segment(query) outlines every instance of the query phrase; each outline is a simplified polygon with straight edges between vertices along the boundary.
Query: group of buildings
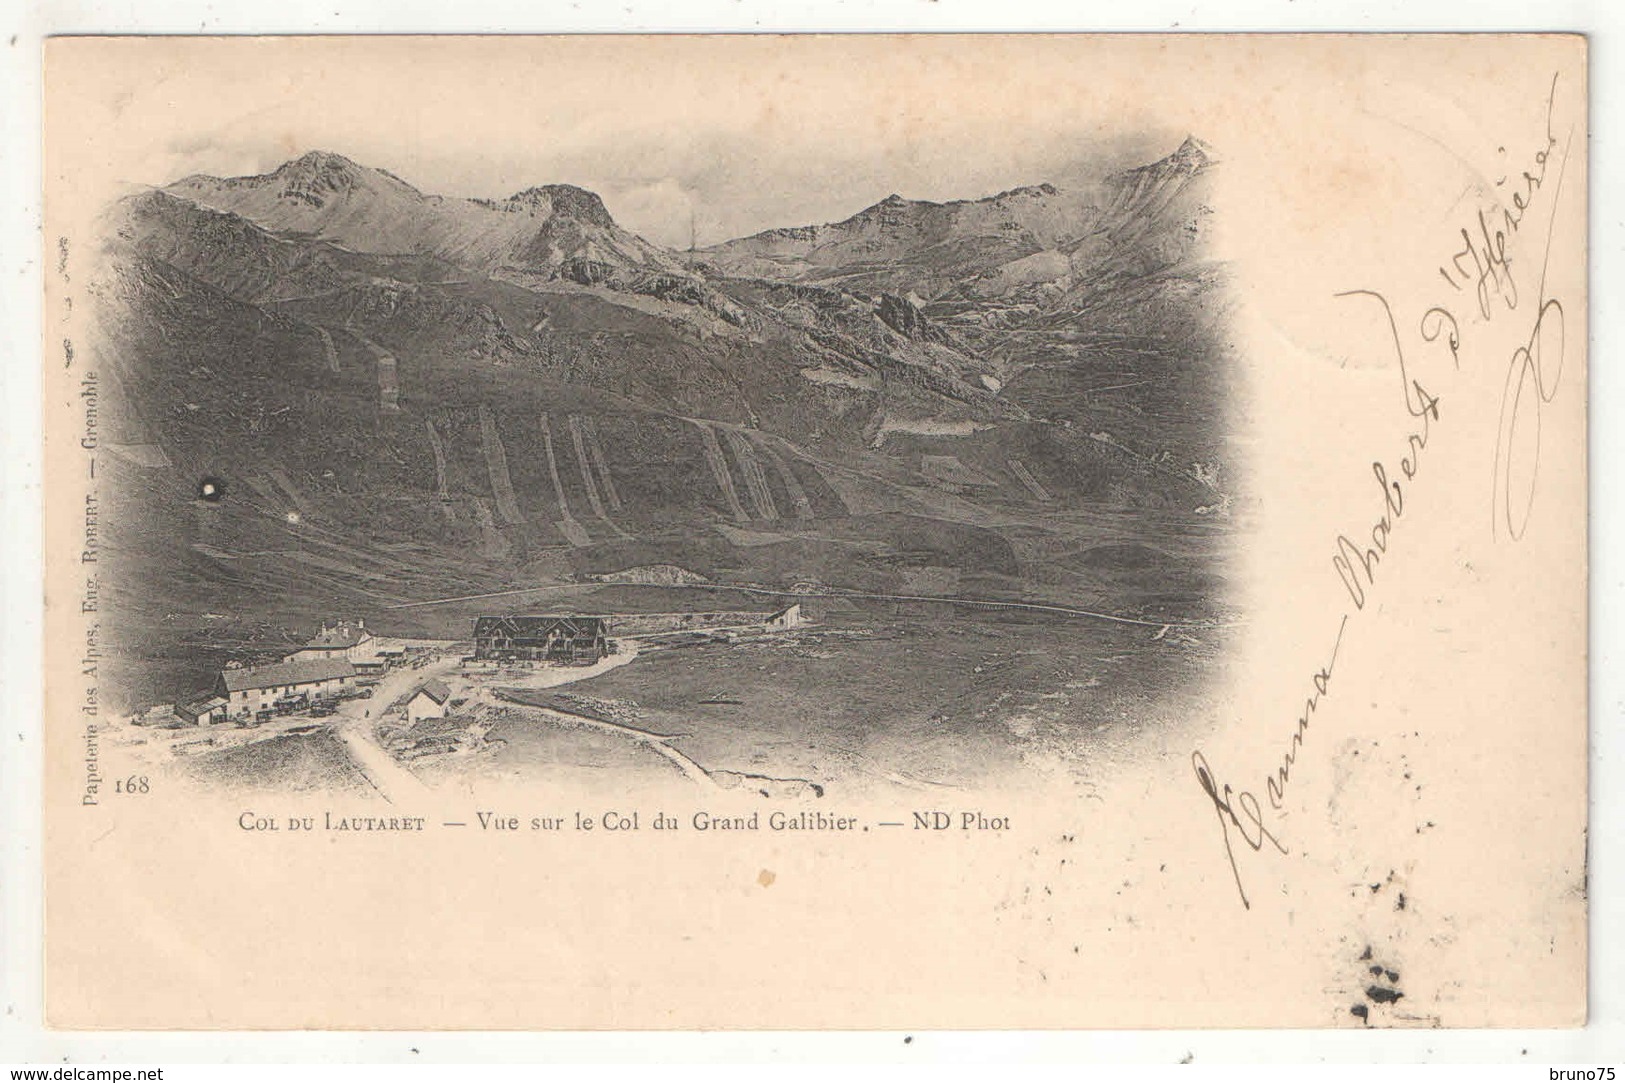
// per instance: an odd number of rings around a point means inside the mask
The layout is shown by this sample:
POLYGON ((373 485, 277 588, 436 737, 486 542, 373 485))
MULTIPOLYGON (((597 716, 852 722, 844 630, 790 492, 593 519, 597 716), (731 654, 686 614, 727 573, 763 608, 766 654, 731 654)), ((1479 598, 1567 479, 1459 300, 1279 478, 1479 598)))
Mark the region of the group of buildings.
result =
POLYGON ((210 695, 176 706, 175 713, 183 723, 206 725, 232 720, 261 721, 277 714, 284 714, 335 701, 355 690, 358 677, 381 674, 404 658, 407 648, 374 637, 361 620, 322 626, 320 633, 307 644, 275 663, 253 666, 232 663, 222 670, 210 695))
MULTIPOLYGON (((232 662, 220 674, 210 694, 175 706, 174 713, 184 724, 207 725, 231 721, 259 723, 278 715, 323 708, 356 691, 359 682, 381 674, 404 660, 408 648, 369 633, 362 620, 324 624, 315 638, 277 662, 254 666, 232 662)), ((467 660, 497 665, 524 663, 584 666, 596 664, 610 654, 609 620, 600 616, 558 615, 507 615, 477 617, 473 628, 474 650, 467 660)), ((449 694, 444 685, 434 680, 416 690, 406 706, 413 720, 444 715, 449 694)), ((744 614, 767 630, 782 630, 802 624, 800 605, 793 605, 772 614, 744 614)), ((696 617, 713 616, 722 624, 740 615, 656 614, 673 619, 668 633, 688 629, 696 617)), ((642 631, 658 635, 657 623, 642 631)))
MULTIPOLYGON (((543 662, 561 665, 586 666, 595 664, 610 654, 610 621, 602 616, 512 614, 477 618, 474 628, 474 650, 467 661, 488 663, 543 662)), ((772 613, 745 611, 620 614, 616 619, 621 634, 644 640, 708 630, 751 628, 769 632, 793 629, 805 623, 800 604, 793 604, 772 613)))
POLYGON ((481 617, 475 621, 473 660, 485 662, 539 661, 570 665, 593 665, 608 654, 608 622, 605 618, 582 616, 506 615, 481 617))
MULTIPOLYGON (((313 639, 278 662, 252 666, 234 662, 222 670, 210 694, 175 706, 175 715, 186 725, 208 725, 230 721, 255 722, 332 703, 355 691, 359 680, 382 674, 403 660, 407 648, 372 635, 361 620, 325 624, 313 639)), ((475 658, 484 661, 521 661, 590 666, 608 654, 608 620, 597 616, 522 616, 478 617, 474 627, 475 658)), ((449 694, 441 683, 433 680, 415 692, 407 707, 414 721, 420 717, 438 717, 444 713, 449 694)))

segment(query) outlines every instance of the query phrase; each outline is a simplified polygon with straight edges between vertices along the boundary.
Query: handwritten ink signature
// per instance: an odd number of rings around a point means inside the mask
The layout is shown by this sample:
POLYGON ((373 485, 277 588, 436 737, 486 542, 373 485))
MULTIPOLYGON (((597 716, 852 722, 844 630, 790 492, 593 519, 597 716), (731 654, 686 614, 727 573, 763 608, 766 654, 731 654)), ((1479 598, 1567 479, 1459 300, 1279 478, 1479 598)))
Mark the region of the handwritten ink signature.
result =
MULTIPOLYGON (((1386 466, 1378 459, 1372 463, 1373 473, 1383 492, 1384 510, 1370 530, 1373 546, 1363 549, 1341 533, 1336 540, 1337 553, 1331 561, 1357 610, 1365 608, 1367 588, 1375 584, 1375 567, 1388 550, 1389 539, 1404 509, 1404 491, 1400 482, 1389 478, 1386 466)), ((1430 423, 1439 419, 1438 398, 1429 394, 1418 380, 1409 378, 1402 344, 1389 302, 1381 293, 1363 289, 1339 293, 1338 297, 1370 297, 1381 306, 1393 344, 1404 393, 1406 412, 1419 424, 1408 437, 1408 452, 1400 459, 1400 468, 1407 483, 1415 478, 1420 466, 1420 454, 1427 447, 1431 431, 1430 423)))
MULTIPOLYGON (((1459 292, 1469 282, 1473 285, 1479 316, 1486 321, 1492 318, 1491 296, 1500 293, 1508 310, 1516 309, 1518 300, 1517 284, 1511 273, 1511 260, 1507 253, 1508 240, 1517 234, 1535 196, 1544 185, 1552 151, 1559 145, 1551 127, 1558 77, 1554 72, 1546 102, 1546 143, 1532 158, 1532 168, 1523 170, 1520 179, 1522 189, 1513 191, 1508 204, 1499 201, 1490 208, 1479 207, 1472 224, 1458 230, 1464 246, 1437 270, 1450 286, 1459 292), (1489 223, 1498 218, 1500 224, 1492 231, 1489 223), (1463 267, 1463 260, 1471 260, 1471 267, 1463 267)), ((1505 176, 1495 186, 1505 185, 1505 176)), ((1567 153, 1562 156, 1566 165, 1567 153)))
POLYGON ((1566 338, 1564 307, 1559 299, 1547 296, 1547 274, 1555 231, 1556 209, 1568 158, 1566 141, 1554 191, 1552 214, 1543 251, 1535 319, 1526 341, 1513 352, 1505 372, 1498 429, 1493 494, 1492 531, 1498 536, 1501 522, 1514 542, 1523 538, 1532 511, 1540 465, 1540 409, 1554 400, 1562 377, 1566 338), (1525 471, 1519 469, 1516 437, 1521 424, 1535 425, 1531 462, 1525 471), (1532 386, 1535 397, 1526 399, 1525 391, 1532 386))
MULTIPOLYGON (((1219 821, 1227 857, 1244 907, 1251 909, 1231 842, 1230 829, 1234 827, 1254 853, 1260 851, 1267 840, 1283 855, 1289 851, 1264 823, 1257 797, 1249 791, 1235 792, 1232 787, 1217 780, 1203 753, 1198 750, 1192 752, 1192 762, 1198 781, 1211 803, 1219 821), (1247 819, 1245 824, 1236 813, 1238 807, 1247 819)), ((1328 661, 1312 677, 1314 692, 1306 698, 1304 709, 1278 766, 1266 780, 1266 794, 1273 809, 1281 810, 1286 787, 1314 715, 1322 698, 1328 694, 1337 656, 1349 618, 1346 614, 1342 619, 1328 661)))
MULTIPOLYGON (((1338 654, 1353 616, 1364 611, 1395 530, 1407 510, 1406 487, 1416 479, 1435 424, 1440 421, 1440 396, 1430 393, 1412 372, 1392 302, 1379 290, 1361 288, 1340 292, 1337 297, 1375 301, 1393 349, 1405 408, 1412 425, 1396 477, 1381 459, 1372 461, 1372 474, 1382 493, 1382 509, 1369 528, 1370 543, 1338 534, 1331 563, 1353 607, 1340 615, 1329 658, 1311 677, 1312 688, 1278 765, 1266 777, 1264 789, 1271 811, 1281 812, 1288 782, 1321 701, 1329 695, 1338 654)), ((1541 407, 1554 401, 1562 375, 1565 337, 1563 304, 1547 293, 1547 274, 1558 206, 1573 131, 1562 145, 1544 244, 1533 327, 1506 363, 1495 452, 1492 535, 1498 538, 1501 524, 1515 542, 1527 528, 1539 472, 1541 407), (1525 442, 1533 446, 1527 466, 1520 460, 1525 442), (1531 440, 1519 439, 1525 425, 1534 426, 1531 440)), ((1546 141, 1521 175, 1507 205, 1476 209, 1473 222, 1459 231, 1464 246, 1438 267, 1440 276, 1456 291, 1473 288, 1475 324, 1488 325, 1500 311, 1517 311, 1521 294, 1510 246, 1545 186, 1553 153, 1560 145, 1551 128, 1558 78, 1555 74, 1546 101, 1546 141)), ((1218 778, 1201 749, 1191 753, 1195 778, 1219 823, 1221 838, 1242 905, 1251 909, 1232 839, 1232 831, 1255 854, 1268 845, 1282 855, 1288 852, 1253 790, 1238 790, 1218 778)), ((1447 304, 1428 306, 1417 323, 1417 334, 1423 344, 1443 344, 1457 373, 1461 369, 1464 323, 1447 304)))
MULTIPOLYGON (((1523 538, 1532 511, 1540 460, 1540 409, 1554 400, 1561 379, 1566 342, 1563 304, 1547 296, 1546 285, 1556 217, 1572 139, 1572 127, 1561 145, 1541 261, 1535 321, 1528 338, 1511 356, 1505 373, 1498 426, 1492 497, 1492 534, 1498 537, 1502 526, 1514 541, 1523 538), (1529 465, 1519 463, 1519 433, 1524 424, 1536 427, 1529 465)), ((1438 272, 1458 292, 1470 281, 1474 289, 1478 315, 1486 323, 1494 318, 1491 296, 1499 293, 1507 311, 1517 310, 1520 296, 1507 251, 1508 240, 1519 233, 1537 194, 1544 189, 1559 140, 1552 128, 1558 75, 1554 73, 1546 101, 1545 142, 1516 182, 1508 203, 1476 211, 1476 231, 1466 226, 1459 231, 1464 245, 1438 272), (1499 227, 1492 232, 1488 223, 1499 217, 1499 227)), ((1434 341, 1448 320, 1450 349, 1459 369, 1459 324, 1446 307, 1436 306, 1424 314, 1421 331, 1424 341, 1434 341)))

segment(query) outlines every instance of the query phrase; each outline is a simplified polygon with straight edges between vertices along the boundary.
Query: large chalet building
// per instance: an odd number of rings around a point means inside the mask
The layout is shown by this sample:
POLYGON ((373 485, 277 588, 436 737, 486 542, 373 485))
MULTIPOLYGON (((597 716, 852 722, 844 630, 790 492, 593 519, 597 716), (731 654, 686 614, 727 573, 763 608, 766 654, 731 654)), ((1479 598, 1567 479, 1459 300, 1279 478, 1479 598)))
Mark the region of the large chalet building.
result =
POLYGON ((475 660, 496 662, 519 661, 537 661, 571 665, 592 665, 608 655, 608 621, 601 617, 535 615, 481 616, 474 625, 475 660))
POLYGON ((354 687, 356 669, 349 660, 341 656, 336 658, 319 658, 288 661, 256 667, 232 666, 221 671, 215 692, 226 699, 225 712, 227 716, 256 718, 263 712, 300 708, 320 700, 336 698, 354 687))

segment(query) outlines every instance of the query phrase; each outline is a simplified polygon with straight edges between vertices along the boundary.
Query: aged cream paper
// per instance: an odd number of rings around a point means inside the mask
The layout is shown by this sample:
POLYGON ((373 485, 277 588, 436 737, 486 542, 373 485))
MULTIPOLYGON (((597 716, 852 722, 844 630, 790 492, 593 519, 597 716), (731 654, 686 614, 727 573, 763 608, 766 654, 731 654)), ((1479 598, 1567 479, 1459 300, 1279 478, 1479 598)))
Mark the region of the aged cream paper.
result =
POLYGON ((1579 1025, 1586 1018, 1585 42, 1566 36, 1181 36, 55 39, 47 45, 47 1006, 51 1025, 78 1028, 660 1028, 1579 1025))

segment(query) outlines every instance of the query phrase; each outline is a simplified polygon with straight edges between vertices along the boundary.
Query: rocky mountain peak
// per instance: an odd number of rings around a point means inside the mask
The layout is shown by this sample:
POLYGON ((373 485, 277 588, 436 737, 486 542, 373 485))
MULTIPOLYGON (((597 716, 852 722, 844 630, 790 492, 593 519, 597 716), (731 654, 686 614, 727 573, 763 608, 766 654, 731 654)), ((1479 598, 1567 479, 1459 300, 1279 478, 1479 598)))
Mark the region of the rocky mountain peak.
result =
POLYGON ((335 152, 314 149, 284 164, 279 171, 312 170, 326 170, 357 171, 363 168, 352 160, 335 152))
POLYGON ((1211 146, 1192 135, 1188 135, 1176 150, 1159 164, 1166 164, 1186 174, 1193 174, 1213 163, 1215 159, 1211 146))
POLYGON ((993 197, 994 200, 1005 200, 1013 198, 1027 198, 1031 199, 1054 196, 1059 194, 1059 189, 1047 182, 1034 185, 1021 186, 999 193, 993 197))
POLYGON ((271 175, 289 183, 324 183, 330 187, 353 187, 366 171, 363 167, 342 155, 327 151, 313 150, 284 164, 271 175))
POLYGON ((1217 161, 1211 146, 1189 134, 1174 152, 1152 163, 1123 171, 1112 176, 1110 180, 1118 186, 1125 186, 1136 193, 1171 184, 1181 184, 1202 173, 1217 161))
MULTIPOLYGON (((420 196, 416 189, 387 171, 364 166, 338 153, 320 150, 313 150, 284 164, 267 177, 280 185, 280 194, 285 199, 296 200, 317 208, 324 205, 328 197, 363 189, 380 190, 393 189, 403 195, 420 196)), ((245 178, 229 184, 251 183, 262 178, 245 178)))
POLYGON ((588 190, 570 184, 549 184, 528 188, 511 196, 505 202, 508 206, 525 208, 532 211, 543 210, 553 215, 607 228, 615 224, 600 196, 588 190))

